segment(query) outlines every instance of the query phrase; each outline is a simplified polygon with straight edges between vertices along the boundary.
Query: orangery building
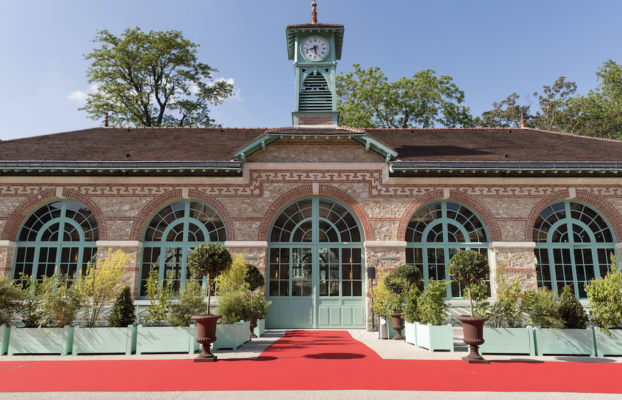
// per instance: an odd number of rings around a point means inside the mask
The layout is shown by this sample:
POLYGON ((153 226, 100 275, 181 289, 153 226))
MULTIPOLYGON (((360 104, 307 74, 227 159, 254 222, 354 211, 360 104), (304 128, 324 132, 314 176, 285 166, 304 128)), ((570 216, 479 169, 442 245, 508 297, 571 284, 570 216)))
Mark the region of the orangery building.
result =
MULTIPOLYGON (((21 275, 49 276, 57 269, 73 275, 95 257, 104 258, 110 248, 130 254, 130 283, 137 302, 145 298, 144 283, 152 264, 157 267, 161 277, 173 271, 173 289, 182 288, 188 276, 186 256, 198 244, 206 242, 222 243, 233 253, 242 253, 266 275, 266 296, 272 302, 266 326, 274 328, 370 328, 371 320, 368 271, 391 270, 407 262, 421 268, 425 279, 447 279, 446 265, 451 256, 461 249, 474 249, 486 256, 490 265, 491 298, 495 292, 494 278, 500 266, 509 277, 517 276, 522 288, 572 286, 578 298, 585 298, 584 283, 607 273, 610 255, 622 251, 622 142, 523 128, 487 129, 362 129, 339 126, 335 90, 335 69, 341 56, 344 26, 313 23, 286 27, 288 58, 294 61, 296 97, 291 126, 276 128, 187 128, 101 127, 0 142, 0 273, 18 281, 21 275)), ((462 288, 457 283, 447 287, 447 300, 462 299, 462 288)))

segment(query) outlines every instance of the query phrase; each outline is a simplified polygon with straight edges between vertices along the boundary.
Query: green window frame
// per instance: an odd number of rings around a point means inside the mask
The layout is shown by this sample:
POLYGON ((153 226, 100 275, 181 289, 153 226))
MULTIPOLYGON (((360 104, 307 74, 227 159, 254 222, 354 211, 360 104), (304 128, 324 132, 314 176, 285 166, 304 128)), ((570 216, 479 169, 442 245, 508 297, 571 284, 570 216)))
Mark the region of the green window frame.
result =
POLYGON ((541 211, 533 227, 533 237, 536 244, 534 251, 536 259, 536 268, 538 287, 547 287, 560 293, 565 286, 571 286, 579 299, 587 298, 584 285, 592 279, 603 277, 608 273, 610 266, 610 254, 616 254, 614 234, 609 224, 603 216, 593 208, 578 201, 565 200, 550 204, 541 211))
MULTIPOLYGON (((145 285, 152 265, 155 265, 158 271, 160 280, 164 279, 168 272, 172 272, 172 281, 171 290, 175 292, 183 288, 186 280, 191 279, 187 266, 187 258, 191 251, 199 244, 209 242, 223 245, 226 240, 226 231, 224 223, 216 210, 209 205, 197 200, 183 200, 168 204, 156 212, 146 227, 143 237, 143 251, 141 263, 139 294, 138 298, 142 299, 146 298, 145 285)), ((202 285, 206 286, 206 278, 202 278, 202 285)))
POLYGON ((87 266, 87 262, 95 262, 97 255, 96 242, 99 238, 99 232, 96 220, 91 211, 84 205, 76 201, 65 199, 44 204, 33 212, 24 220, 18 234, 12 278, 21 284, 25 283, 20 274, 29 275, 34 275, 38 281, 44 276, 50 277, 57 271, 72 278, 87 266))
MULTIPOLYGON (((450 281, 447 271, 447 265, 452 256, 460 250, 474 250, 483 254, 489 261, 488 236, 485 225, 479 216, 470 208, 457 202, 446 200, 441 200, 428 203, 420 207, 412 216, 407 226, 405 238, 407 243, 406 252, 406 263, 417 267, 421 270, 426 286, 429 279, 439 280, 444 279, 450 281)), ((447 300, 460 299, 464 297, 463 289, 459 283, 453 282, 447 288, 447 300)), ((485 283, 488 287, 488 295, 492 296, 489 274, 485 283)))

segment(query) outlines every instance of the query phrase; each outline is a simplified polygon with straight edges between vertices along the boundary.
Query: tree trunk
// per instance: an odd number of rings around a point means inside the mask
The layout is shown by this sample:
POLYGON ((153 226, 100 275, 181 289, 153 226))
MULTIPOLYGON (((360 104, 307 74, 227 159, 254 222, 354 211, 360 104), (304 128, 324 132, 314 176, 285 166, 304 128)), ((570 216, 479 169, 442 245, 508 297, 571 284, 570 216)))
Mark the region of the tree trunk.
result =
POLYGON ((468 287, 469 294, 470 308, 471 317, 474 317, 474 312, 472 299, 471 288, 471 284, 469 284, 468 287))
POLYGON ((208 273, 207 277, 208 283, 208 299, 207 312, 208 316, 210 314, 211 298, 211 287, 210 280, 210 276, 208 273))

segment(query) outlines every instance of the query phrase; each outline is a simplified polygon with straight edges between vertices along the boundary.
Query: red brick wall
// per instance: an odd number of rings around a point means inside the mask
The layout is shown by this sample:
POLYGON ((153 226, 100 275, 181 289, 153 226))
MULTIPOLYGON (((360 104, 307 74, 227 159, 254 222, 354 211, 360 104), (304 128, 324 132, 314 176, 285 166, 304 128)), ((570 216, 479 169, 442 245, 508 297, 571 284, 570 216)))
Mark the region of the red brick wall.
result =
POLYGON ((333 125, 333 117, 329 116, 300 116, 298 120, 298 124, 301 125, 333 125))

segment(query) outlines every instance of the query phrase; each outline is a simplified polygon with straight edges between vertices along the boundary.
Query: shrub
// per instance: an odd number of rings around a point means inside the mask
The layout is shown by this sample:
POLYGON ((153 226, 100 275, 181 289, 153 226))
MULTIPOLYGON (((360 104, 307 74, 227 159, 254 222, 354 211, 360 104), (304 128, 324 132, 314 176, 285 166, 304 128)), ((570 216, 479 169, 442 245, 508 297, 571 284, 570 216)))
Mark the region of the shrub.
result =
POLYGON ((500 263, 498 265, 496 278, 497 286, 496 293, 497 297, 495 302, 490 309, 489 315, 492 326, 497 328, 504 327, 513 328, 521 326, 524 320, 523 313, 521 306, 521 292, 518 281, 516 276, 511 284, 507 285, 507 278, 503 272, 506 264, 500 263))
POLYGON ((266 301, 265 297, 260 293, 255 293, 251 298, 251 312, 259 312, 258 319, 265 319, 269 308, 272 303, 270 300, 270 302, 266 301))
POLYGON ((467 287, 470 304, 471 317, 475 316, 475 310, 473 306, 472 286, 481 284, 489 272, 489 266, 484 256, 478 252, 473 250, 468 250, 464 251, 460 251, 453 256, 450 261, 447 268, 448 273, 451 279, 467 287))
POLYGON ((156 326, 162 326, 166 322, 170 304, 171 289, 172 283, 171 278, 173 273, 169 272, 165 280, 159 280, 159 273, 155 265, 152 265, 146 283, 146 291, 147 297, 150 301, 150 305, 147 310, 148 314, 144 319, 145 323, 150 323, 156 326))
POLYGON ((216 284, 216 293, 218 297, 218 312, 223 318, 218 322, 227 324, 250 319, 251 313, 251 308, 248 300, 249 292, 249 284, 244 281, 247 274, 248 268, 244 260, 244 256, 240 254, 234 258, 231 267, 218 276, 215 280, 216 284))
POLYGON ((37 293, 39 302, 37 309, 37 313, 40 317, 39 326, 60 327, 69 326, 74 322, 79 311, 83 307, 84 298, 76 287, 64 274, 60 274, 58 270, 50 277, 43 277, 41 282, 37 284, 37 293))
POLYGON ((389 275, 383 271, 379 271, 377 278, 377 285, 370 290, 372 299, 372 308, 374 312, 377 316, 383 316, 387 318, 389 317, 389 306, 388 304, 391 293, 387 287, 385 283, 386 279, 389 275))
MULTIPOLYGON (((490 312, 490 306, 488 292, 488 287, 485 283, 481 283, 472 285, 471 290, 471 296, 473 311, 473 315, 484 316, 488 316, 490 312)), ((468 295, 463 297, 465 299, 469 299, 468 295)))
POLYGON ((216 278, 223 272, 231 267, 232 259, 231 254, 224 246, 212 243, 204 243, 197 246, 188 257, 187 264, 189 271, 196 276, 207 276, 208 290, 207 313, 210 314, 212 285, 211 284, 212 280, 216 278))
POLYGON ((406 304, 404 310, 404 318, 406 322, 411 323, 415 322, 420 320, 420 308, 419 304, 421 300, 421 291, 417 287, 413 287, 409 292, 406 297, 406 304))
POLYGON ((229 291, 218 296, 217 313, 223 317, 217 322, 225 324, 232 324, 247 318, 247 305, 246 292, 239 290, 237 291, 229 291))
POLYGON ((18 314, 22 307, 20 301, 22 298, 22 292, 15 284, 4 277, 0 276, 0 326, 5 325, 10 326, 12 320, 16 314, 18 314))
POLYGON ((24 281, 22 288, 22 300, 20 313, 22 326, 27 327, 37 327, 41 326, 41 317, 39 308, 40 300, 37 294, 40 292, 39 283, 34 276, 28 276, 22 273, 20 276, 24 281))
POLYGON ((593 280, 586 285, 586 290, 589 300, 591 308, 590 313, 592 317, 593 323, 603 331, 610 335, 609 328, 622 327, 622 275, 616 266, 617 264, 615 255, 611 254, 611 268, 609 273, 601 279, 593 280))
POLYGON ((420 296, 419 305, 420 322, 435 325, 440 325, 445 317, 448 307, 444 300, 447 295, 446 288, 451 283, 444 280, 436 281, 431 279, 420 296))
POLYGON ((192 316, 202 314, 205 308, 205 302, 206 290, 203 289, 200 282, 192 280, 187 280, 183 289, 175 294, 178 298, 179 302, 170 304, 170 312, 169 321, 172 325, 179 326, 190 326, 192 316))
POLYGON ((563 328, 564 325, 559 312, 559 305, 555 293, 545 287, 535 289, 531 289, 524 292, 522 298, 522 306, 524 310, 529 316, 529 322, 534 325, 543 328, 563 328))
POLYGON ((89 262, 82 276, 78 277, 75 282, 76 289, 84 299, 84 311, 87 317, 87 326, 95 326, 97 323, 103 309, 112 303, 119 288, 122 285, 124 276, 127 269, 128 256, 120 250, 114 253, 109 249, 106 259, 98 266, 89 262))
POLYGON ((111 327, 125 327, 135 324, 136 318, 134 303, 131 296, 130 287, 124 286, 114 302, 109 319, 108 326, 111 327))
POLYGON ((249 286, 249 291, 254 291, 260 287, 264 287, 265 283, 264 277, 256 266, 249 263, 245 263, 247 270, 245 277, 245 281, 249 286))
POLYGON ((565 328, 578 329, 584 329, 587 327, 588 319, 586 312, 574 294, 574 290, 570 286, 566 286, 563 290, 562 294, 560 297, 559 312, 565 328))

